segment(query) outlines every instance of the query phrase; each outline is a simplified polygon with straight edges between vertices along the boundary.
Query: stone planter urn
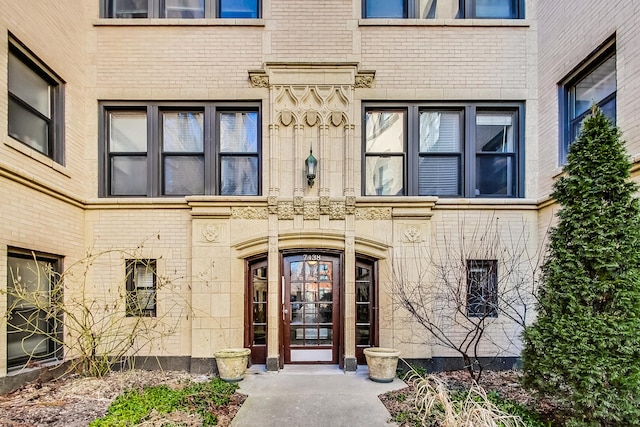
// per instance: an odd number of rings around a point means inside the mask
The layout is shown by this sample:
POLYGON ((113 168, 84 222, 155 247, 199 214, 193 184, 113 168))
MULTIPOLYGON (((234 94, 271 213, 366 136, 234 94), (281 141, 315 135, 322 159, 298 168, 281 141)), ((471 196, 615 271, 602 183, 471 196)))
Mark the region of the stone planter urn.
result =
POLYGON ((242 348, 230 348, 214 352, 219 376, 223 380, 229 382, 236 382, 242 380, 246 370, 251 349, 242 348))
POLYGON ((364 349, 364 354, 367 362, 369 373, 369 377, 372 381, 384 383, 392 382, 396 375, 396 370, 400 353, 399 350, 388 348, 372 347, 364 349))

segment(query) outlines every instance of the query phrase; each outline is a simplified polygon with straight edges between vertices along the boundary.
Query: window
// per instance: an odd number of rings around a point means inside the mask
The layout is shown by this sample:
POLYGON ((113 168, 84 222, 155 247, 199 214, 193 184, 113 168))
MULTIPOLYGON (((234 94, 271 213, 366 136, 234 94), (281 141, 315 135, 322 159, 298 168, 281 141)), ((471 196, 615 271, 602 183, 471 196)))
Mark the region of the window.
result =
POLYGON ((206 18, 260 18, 260 0, 102 0, 101 16, 105 18, 118 18, 125 19, 148 18, 199 19, 206 18))
POLYGON ((363 0, 363 18, 388 18, 449 19, 459 18, 498 19, 524 19, 524 0, 363 0))
POLYGON ((59 277, 60 260, 54 257, 32 253, 28 251, 16 250, 10 250, 8 257, 7 296, 8 311, 7 324, 7 363, 9 367, 20 367, 31 362, 57 358, 59 354, 59 347, 56 343, 60 340, 61 325, 56 313, 55 301, 61 297, 62 287, 58 281, 59 277))
POLYGON ((234 105, 209 103, 181 105, 152 103, 145 105, 117 104, 103 104, 103 130, 101 180, 101 196, 177 196, 215 194, 224 195, 260 195, 260 107, 255 104, 234 105))
POLYGON ((560 153, 560 161, 562 165, 566 162, 569 146, 576 138, 580 130, 583 121, 590 113, 592 104, 597 104, 608 118, 615 124, 616 120, 616 93, 617 89, 615 39, 606 43, 591 56, 592 60, 588 61, 572 74, 561 87, 562 92, 561 97, 563 105, 560 109, 564 117, 563 124, 563 135, 560 153))
POLYGON ((154 317, 156 314, 156 292, 157 288, 156 279, 157 273, 155 260, 126 260, 126 312, 127 316, 143 316, 154 317))
POLYGON ((467 260, 467 317, 498 317, 498 296, 497 273, 497 261, 493 260, 467 260))
POLYGON ((63 127, 62 80, 37 59, 34 55, 12 37, 9 41, 8 70, 8 135, 59 163, 63 162, 63 127))
POLYGON ((525 108, 520 104, 472 104, 460 105, 414 104, 382 107, 365 105, 364 170, 364 195, 407 195, 467 197, 523 197, 524 189, 522 126, 518 126, 525 108))
POLYGON ((218 11, 219 9, 218 17, 223 18, 259 18, 259 0, 219 0, 219 4, 218 11))

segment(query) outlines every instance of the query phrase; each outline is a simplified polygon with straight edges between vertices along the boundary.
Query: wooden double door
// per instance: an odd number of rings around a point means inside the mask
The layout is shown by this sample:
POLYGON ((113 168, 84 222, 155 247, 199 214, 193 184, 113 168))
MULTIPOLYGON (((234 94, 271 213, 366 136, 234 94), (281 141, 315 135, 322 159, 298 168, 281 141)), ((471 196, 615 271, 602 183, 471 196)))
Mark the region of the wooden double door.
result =
MULTIPOLYGON (((267 355, 268 332, 276 329, 267 325, 268 295, 277 292, 278 338, 280 365, 300 363, 343 364, 341 358, 344 353, 344 291, 343 258, 342 253, 320 250, 306 250, 281 253, 280 278, 278 289, 269 289, 267 277, 267 263, 265 258, 247 262, 247 297, 245 315, 245 346, 252 349, 251 363, 265 364, 267 355)), ((377 312, 374 262, 359 260, 356 267, 355 336, 355 350, 358 363, 364 363, 362 349, 377 344, 377 312)))

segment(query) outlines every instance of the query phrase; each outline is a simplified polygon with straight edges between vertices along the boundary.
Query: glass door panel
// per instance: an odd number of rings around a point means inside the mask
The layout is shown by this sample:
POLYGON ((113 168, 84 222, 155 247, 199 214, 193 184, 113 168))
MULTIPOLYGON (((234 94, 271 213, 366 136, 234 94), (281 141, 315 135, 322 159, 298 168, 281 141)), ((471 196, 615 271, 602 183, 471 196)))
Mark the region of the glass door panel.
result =
POLYGON ((374 271, 372 262, 367 262, 358 260, 356 264, 356 270, 355 274, 356 278, 356 308, 355 318, 356 350, 356 357, 359 364, 366 364, 363 349, 376 345, 376 336, 375 332, 376 318, 375 314, 376 308, 374 271))
POLYGON ((337 286, 334 270, 339 262, 338 258, 322 254, 305 254, 285 257, 283 316, 285 334, 284 341, 285 362, 318 362, 337 363, 337 337, 338 319, 337 307, 334 303, 337 286))
POLYGON ((267 325, 267 303, 268 285, 267 266, 266 259, 249 263, 249 274, 247 280, 247 288, 245 342, 245 346, 251 349, 251 363, 262 364, 266 363, 267 325))

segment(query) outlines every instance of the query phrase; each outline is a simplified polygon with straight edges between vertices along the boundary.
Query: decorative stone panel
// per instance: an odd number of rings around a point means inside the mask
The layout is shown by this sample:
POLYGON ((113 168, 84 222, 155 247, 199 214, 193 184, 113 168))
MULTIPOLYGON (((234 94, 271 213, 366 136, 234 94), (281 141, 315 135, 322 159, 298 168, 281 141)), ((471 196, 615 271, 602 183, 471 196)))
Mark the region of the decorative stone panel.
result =
POLYGON ((320 217, 320 212, 319 205, 316 203, 312 202, 308 202, 304 204, 304 219, 307 220, 318 220, 320 217))
POLYGON ((283 220, 293 220, 294 218, 294 207, 292 202, 279 202, 278 205, 278 219, 283 220))
POLYGON ((372 207, 370 208, 362 208, 356 210, 355 215, 357 220, 384 220, 391 219, 392 215, 392 211, 391 208, 385 207, 380 208, 376 207, 372 207))
POLYGON ((224 241, 223 228, 218 224, 204 224, 202 227, 202 231, 201 233, 202 237, 201 241, 207 243, 215 243, 219 242, 224 241))
POLYGON ((244 207, 242 208, 233 208, 231 217, 235 219, 268 219, 268 212, 267 208, 244 207))
POLYGON ((344 220, 346 216, 346 207, 344 203, 338 202, 332 202, 329 207, 329 213, 330 219, 335 220, 344 220))

